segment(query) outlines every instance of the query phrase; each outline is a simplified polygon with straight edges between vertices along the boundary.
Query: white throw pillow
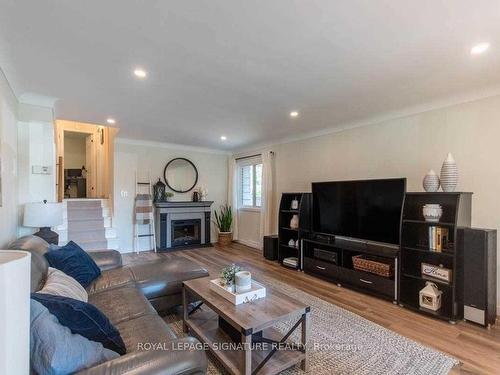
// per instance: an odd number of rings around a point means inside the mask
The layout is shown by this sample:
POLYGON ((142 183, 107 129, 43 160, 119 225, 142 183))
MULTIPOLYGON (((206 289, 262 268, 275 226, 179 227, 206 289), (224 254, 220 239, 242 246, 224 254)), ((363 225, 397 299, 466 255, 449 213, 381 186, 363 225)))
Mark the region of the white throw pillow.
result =
POLYGON ((50 294, 59 296, 72 298, 84 302, 88 302, 88 294, 81 284, 73 278, 69 276, 63 272, 55 268, 49 267, 48 272, 48 276, 46 282, 44 286, 38 293, 50 294))

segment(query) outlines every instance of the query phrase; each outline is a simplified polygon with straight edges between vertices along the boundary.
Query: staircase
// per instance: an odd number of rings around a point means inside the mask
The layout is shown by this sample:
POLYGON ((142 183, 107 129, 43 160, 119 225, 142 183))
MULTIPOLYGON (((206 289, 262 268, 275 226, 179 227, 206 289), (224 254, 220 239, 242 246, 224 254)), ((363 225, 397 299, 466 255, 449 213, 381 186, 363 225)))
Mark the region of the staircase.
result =
POLYGON ((60 236, 59 244, 65 244, 71 240, 75 242, 85 250, 104 249, 118 249, 118 240, 116 236, 116 231, 112 226, 112 221, 111 214, 107 199, 71 199, 63 201, 64 209, 64 220, 62 225, 56 229, 60 236))

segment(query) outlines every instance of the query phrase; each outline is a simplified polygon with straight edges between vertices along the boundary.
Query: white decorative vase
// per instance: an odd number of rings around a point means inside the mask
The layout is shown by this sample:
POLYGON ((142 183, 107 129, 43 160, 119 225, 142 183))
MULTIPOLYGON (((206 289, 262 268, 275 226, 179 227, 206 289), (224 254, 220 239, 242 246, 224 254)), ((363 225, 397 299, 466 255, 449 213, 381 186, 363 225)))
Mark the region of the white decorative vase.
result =
POLYGON ((458 180, 458 171, 456 163, 451 153, 448 153, 446 160, 443 163, 441 170, 441 177, 440 175, 441 186, 444 192, 453 192, 457 186, 458 180))
POLYGON ((291 220, 290 223, 290 228, 293 229, 298 229, 299 225, 299 216, 297 215, 293 215, 291 220))
POLYGON ((439 177, 434 170, 431 169, 426 175, 423 180, 423 187, 426 192, 435 192, 439 190, 440 185, 440 181, 439 177))
POLYGON ((441 205, 437 204, 427 204, 423 206, 423 215, 426 221, 429 222, 439 222, 440 219, 443 213, 443 211, 441 205))

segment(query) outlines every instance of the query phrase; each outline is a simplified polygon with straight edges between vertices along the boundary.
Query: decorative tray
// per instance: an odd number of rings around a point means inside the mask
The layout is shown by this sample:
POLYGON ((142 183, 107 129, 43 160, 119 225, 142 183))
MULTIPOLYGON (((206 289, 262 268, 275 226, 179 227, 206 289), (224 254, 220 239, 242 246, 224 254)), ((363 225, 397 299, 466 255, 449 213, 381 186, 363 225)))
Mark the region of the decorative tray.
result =
POLYGON ((231 302, 236 305, 244 303, 248 303, 266 296, 266 288, 261 284, 253 280, 251 281, 252 285, 250 290, 245 292, 240 293, 236 293, 231 291, 226 287, 221 285, 220 279, 221 278, 210 280, 210 289, 231 302))

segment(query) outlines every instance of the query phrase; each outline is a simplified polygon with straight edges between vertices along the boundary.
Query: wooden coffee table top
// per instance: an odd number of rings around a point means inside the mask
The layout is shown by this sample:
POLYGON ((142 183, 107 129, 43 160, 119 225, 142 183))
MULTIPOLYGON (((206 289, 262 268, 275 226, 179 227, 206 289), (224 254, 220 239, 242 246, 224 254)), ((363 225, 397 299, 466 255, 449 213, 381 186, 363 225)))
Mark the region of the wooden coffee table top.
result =
POLYGON ((261 299, 239 305, 235 305, 210 289, 210 281, 214 277, 208 277, 185 281, 184 285, 188 291, 200 297, 205 303, 219 315, 236 327, 240 327, 243 331, 258 332, 273 325, 277 321, 299 316, 309 311, 309 306, 298 301, 280 292, 273 290, 266 284, 266 297, 261 299))

